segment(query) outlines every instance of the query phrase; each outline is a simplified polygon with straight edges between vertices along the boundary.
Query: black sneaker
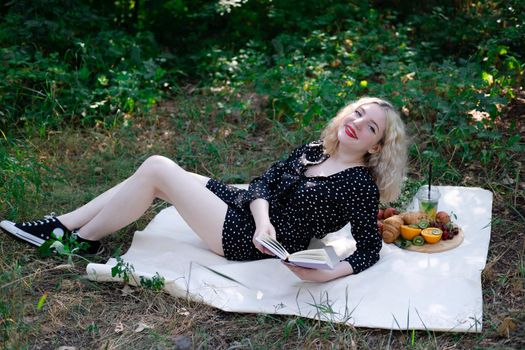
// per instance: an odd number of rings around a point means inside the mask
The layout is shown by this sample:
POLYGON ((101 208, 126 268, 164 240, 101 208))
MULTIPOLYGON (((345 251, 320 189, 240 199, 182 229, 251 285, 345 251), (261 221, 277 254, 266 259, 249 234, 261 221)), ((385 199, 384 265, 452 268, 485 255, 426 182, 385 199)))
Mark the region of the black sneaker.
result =
POLYGON ((84 252, 90 255, 96 255, 102 253, 103 249, 99 241, 90 241, 77 236, 76 233, 69 230, 53 215, 47 215, 42 219, 28 222, 16 223, 5 220, 0 222, 0 227, 2 230, 18 239, 35 246, 40 247, 51 240, 53 241, 58 240, 64 241, 72 236, 76 236, 76 240, 80 243, 85 242, 83 252, 84 252))

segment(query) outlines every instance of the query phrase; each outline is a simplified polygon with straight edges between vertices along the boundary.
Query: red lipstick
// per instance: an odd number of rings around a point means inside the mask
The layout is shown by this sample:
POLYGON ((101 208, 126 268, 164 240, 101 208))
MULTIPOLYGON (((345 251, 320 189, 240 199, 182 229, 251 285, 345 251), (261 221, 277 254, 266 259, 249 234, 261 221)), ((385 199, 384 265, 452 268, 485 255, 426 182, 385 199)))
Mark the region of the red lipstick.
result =
POLYGON ((345 128, 345 132, 349 137, 353 138, 358 139, 356 133, 355 129, 351 126, 350 125, 346 125, 345 128))

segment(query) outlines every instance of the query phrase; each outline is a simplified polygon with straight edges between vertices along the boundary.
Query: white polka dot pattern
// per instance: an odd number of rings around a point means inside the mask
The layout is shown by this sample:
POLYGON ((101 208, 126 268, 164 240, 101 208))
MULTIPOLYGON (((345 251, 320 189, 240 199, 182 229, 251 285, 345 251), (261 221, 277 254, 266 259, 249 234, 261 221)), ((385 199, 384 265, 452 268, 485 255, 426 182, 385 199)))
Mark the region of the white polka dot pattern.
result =
POLYGON ((377 213, 379 198, 379 191, 367 168, 362 166, 350 168, 326 177, 308 177, 304 175, 308 166, 322 162, 328 157, 323 154, 322 141, 316 141, 298 148, 285 160, 274 163, 266 172, 252 181, 248 190, 242 190, 215 180, 209 180, 207 187, 229 205, 223 228, 223 246, 226 258, 233 260, 255 260, 269 257, 259 252, 253 245, 252 238, 256 227, 249 208, 249 203, 256 198, 265 198, 270 204, 270 219, 277 232, 277 239, 291 252, 306 249, 312 237, 323 238, 326 234, 339 230, 350 221, 353 236, 357 243, 357 250, 346 259, 354 269, 354 273, 358 273, 378 262, 381 242, 377 226, 377 213))

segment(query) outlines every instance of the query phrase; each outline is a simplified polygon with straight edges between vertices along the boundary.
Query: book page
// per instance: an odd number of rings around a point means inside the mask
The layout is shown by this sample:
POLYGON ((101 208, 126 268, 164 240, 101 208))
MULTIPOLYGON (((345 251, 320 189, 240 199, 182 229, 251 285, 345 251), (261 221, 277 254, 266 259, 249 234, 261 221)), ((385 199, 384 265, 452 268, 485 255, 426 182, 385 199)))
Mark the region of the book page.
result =
POLYGON ((269 250, 278 257, 284 260, 288 258, 289 254, 286 250, 278 241, 271 237, 267 235, 263 235, 255 238, 258 243, 259 243, 269 250))
POLYGON ((324 248, 314 249, 307 250, 298 252, 291 254, 289 260, 294 263, 300 266, 311 268, 324 269, 333 269, 335 265, 339 262, 339 258, 335 252, 334 248, 330 246, 325 246, 324 248))
POLYGON ((319 260, 328 261, 329 259, 328 255, 324 249, 311 249, 313 250, 309 250, 301 251, 290 254, 290 257, 297 258, 306 259, 319 260))

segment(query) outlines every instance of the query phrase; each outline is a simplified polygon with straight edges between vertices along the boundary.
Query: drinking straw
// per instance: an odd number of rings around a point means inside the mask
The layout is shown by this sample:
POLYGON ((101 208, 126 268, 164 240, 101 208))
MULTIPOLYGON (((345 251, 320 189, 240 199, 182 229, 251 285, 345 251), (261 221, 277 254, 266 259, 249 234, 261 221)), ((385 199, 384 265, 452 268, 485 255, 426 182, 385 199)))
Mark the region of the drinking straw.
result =
POLYGON ((428 199, 430 202, 431 198, 431 191, 432 173, 432 163, 430 163, 429 166, 428 184, 428 199))

